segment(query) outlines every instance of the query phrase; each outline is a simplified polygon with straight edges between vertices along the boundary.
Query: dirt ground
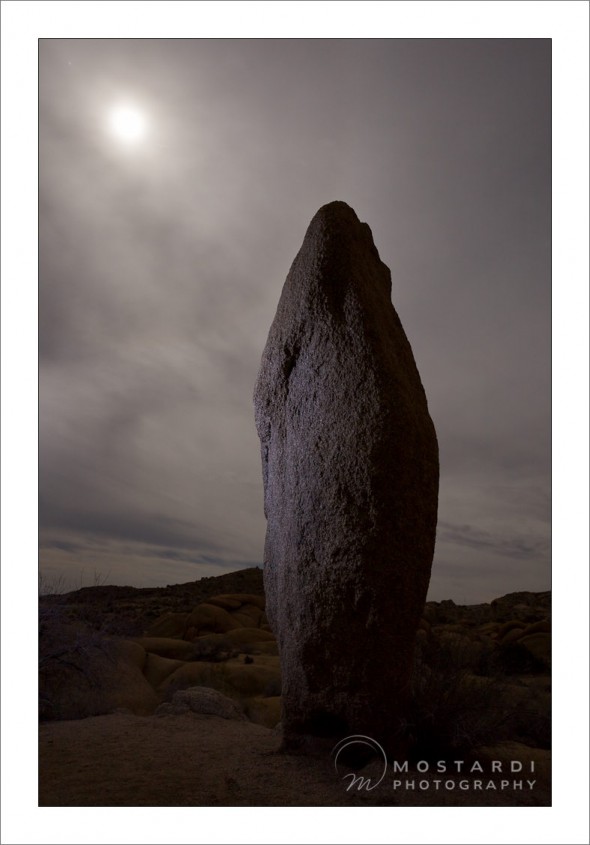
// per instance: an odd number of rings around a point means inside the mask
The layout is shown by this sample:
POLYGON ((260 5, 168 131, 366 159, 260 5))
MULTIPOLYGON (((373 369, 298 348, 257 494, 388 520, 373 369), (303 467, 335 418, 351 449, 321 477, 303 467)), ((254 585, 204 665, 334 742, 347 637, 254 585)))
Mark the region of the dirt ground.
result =
MULTIPOLYGON (((118 713, 72 721, 44 723, 40 725, 39 782, 39 806, 48 806, 377 806, 550 806, 548 765, 540 766, 536 774, 472 775, 421 773, 395 774, 389 769, 382 781, 371 790, 347 789, 351 781, 335 770, 329 754, 324 757, 306 757, 283 754, 280 750, 281 737, 277 732, 251 723, 195 714, 139 717, 131 714, 118 713), (414 789, 393 788, 394 779, 414 780, 414 789), (451 778, 457 783, 454 789, 434 786, 437 778, 442 784, 451 778), (476 778, 486 786, 493 779, 498 788, 475 788, 476 778), (524 781, 522 789, 511 787, 514 778, 524 781), (526 784, 526 777, 537 779, 532 791, 526 784), (500 789, 501 779, 509 779, 511 786, 500 789), (469 788, 459 788, 459 781, 469 784, 469 788)), ((374 785, 382 770, 376 762, 359 772, 366 777, 372 776, 374 785)))

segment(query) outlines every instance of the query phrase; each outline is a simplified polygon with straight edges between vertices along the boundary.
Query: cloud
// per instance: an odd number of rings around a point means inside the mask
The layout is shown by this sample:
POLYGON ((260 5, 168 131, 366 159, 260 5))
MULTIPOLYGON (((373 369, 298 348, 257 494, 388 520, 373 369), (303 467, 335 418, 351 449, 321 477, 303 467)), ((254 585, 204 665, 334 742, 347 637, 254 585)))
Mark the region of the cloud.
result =
POLYGON ((371 227, 382 258, 392 269, 394 303, 414 349, 441 446, 440 532, 435 569, 450 565, 458 548, 483 557, 491 578, 504 579, 506 559, 535 560, 548 571, 545 543, 548 516, 541 501, 549 492, 550 348, 550 41, 328 40, 40 40, 39 330, 40 348, 40 515, 42 531, 64 545, 52 547, 52 565, 70 566, 72 535, 94 556, 98 537, 111 549, 113 576, 139 584, 201 567, 261 560, 265 533, 259 448, 253 421, 252 392, 261 355, 286 275, 316 208, 334 198, 348 201, 371 227), (135 155, 122 154, 104 129, 109 106, 124 94, 139 101, 150 117, 152 133, 135 155))
POLYGON ((467 525, 456 525, 443 522, 439 522, 437 530, 438 540, 446 544, 464 546, 476 550, 484 549, 493 551, 502 556, 518 559, 538 559, 549 554, 550 545, 546 538, 533 536, 513 536, 505 537, 467 525))

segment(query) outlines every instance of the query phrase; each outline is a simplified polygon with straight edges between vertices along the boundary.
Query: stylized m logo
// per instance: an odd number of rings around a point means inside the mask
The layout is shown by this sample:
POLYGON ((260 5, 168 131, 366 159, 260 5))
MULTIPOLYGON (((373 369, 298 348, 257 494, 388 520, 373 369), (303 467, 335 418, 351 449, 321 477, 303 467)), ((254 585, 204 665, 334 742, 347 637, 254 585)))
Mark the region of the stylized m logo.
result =
POLYGON ((351 772, 343 776, 342 780, 350 776, 351 781, 347 787, 346 791, 348 791, 358 783, 357 790, 361 790, 366 787, 366 790, 369 791, 379 784, 382 779, 382 775, 380 778, 375 784, 371 785, 371 777, 366 778, 351 772))
POLYGON ((345 738, 338 743, 333 749, 335 771, 339 774, 338 765, 338 756, 346 749, 353 745, 362 745, 367 746, 375 752, 383 761, 383 770, 379 778, 373 783, 373 778, 359 775, 353 772, 349 772, 341 776, 341 779, 350 778, 350 782, 346 789, 347 792, 356 786, 358 792, 363 789, 369 791, 377 787, 382 781, 385 776, 387 769, 387 760, 385 752, 381 745, 376 740, 364 735, 354 735, 345 738))

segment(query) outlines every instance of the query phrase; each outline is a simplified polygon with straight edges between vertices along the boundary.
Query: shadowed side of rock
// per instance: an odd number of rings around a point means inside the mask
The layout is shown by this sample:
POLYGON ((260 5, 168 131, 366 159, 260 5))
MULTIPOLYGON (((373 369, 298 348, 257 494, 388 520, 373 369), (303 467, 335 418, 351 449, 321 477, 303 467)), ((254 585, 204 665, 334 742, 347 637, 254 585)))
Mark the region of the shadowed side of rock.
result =
POLYGON ((286 747, 305 745, 309 737, 339 737, 364 732, 395 751, 410 679, 415 635, 427 592, 434 549, 438 493, 438 446, 425 395, 409 343, 391 301, 391 278, 374 245, 371 231, 344 202, 335 202, 321 208, 312 221, 286 280, 263 356, 254 396, 257 431, 260 437, 267 523, 264 574, 268 618, 279 644, 283 678, 283 724, 286 747))

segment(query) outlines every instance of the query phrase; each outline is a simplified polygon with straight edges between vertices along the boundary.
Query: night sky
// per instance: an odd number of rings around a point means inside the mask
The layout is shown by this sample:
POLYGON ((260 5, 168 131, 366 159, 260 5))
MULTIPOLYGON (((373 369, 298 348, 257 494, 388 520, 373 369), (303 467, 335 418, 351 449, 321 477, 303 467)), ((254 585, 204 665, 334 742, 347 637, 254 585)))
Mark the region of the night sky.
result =
POLYGON ((486 601, 514 590, 548 590, 550 577, 551 181, 551 40, 62 40, 40 40, 39 127, 40 568, 50 580, 62 577, 72 587, 93 585, 96 576, 111 583, 156 587, 261 564, 265 530, 259 445, 253 418, 252 393, 260 359, 285 278, 316 209, 333 200, 345 200, 370 226, 381 257, 392 271, 392 298, 413 349, 440 442, 441 480, 437 544, 429 598, 469 602, 486 601), (144 129, 130 119, 113 127, 113 110, 121 103, 133 108, 144 129))

